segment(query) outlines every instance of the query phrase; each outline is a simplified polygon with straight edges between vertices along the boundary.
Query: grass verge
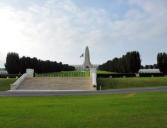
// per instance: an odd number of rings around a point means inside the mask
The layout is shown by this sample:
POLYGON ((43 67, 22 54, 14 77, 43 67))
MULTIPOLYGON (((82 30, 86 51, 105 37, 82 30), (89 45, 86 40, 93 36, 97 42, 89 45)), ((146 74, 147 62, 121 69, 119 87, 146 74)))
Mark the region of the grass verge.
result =
POLYGON ((98 88, 98 90, 100 85, 103 90, 108 89, 114 89, 127 88, 131 88, 146 87, 150 87, 163 86, 167 86, 167 77, 137 77, 139 78, 133 77, 135 78, 98 78, 97 80, 98 88))
POLYGON ((125 94, 103 95, 77 96, 64 96, 42 97, 0 97, 0 127, 7 128, 43 128, 97 128, 165 128, 167 125, 167 92, 152 92, 150 93, 137 93, 125 94))
POLYGON ((10 84, 14 83, 16 80, 16 78, 7 78, 9 79, 4 78, 0 78, 0 91, 6 91, 10 89, 10 84))

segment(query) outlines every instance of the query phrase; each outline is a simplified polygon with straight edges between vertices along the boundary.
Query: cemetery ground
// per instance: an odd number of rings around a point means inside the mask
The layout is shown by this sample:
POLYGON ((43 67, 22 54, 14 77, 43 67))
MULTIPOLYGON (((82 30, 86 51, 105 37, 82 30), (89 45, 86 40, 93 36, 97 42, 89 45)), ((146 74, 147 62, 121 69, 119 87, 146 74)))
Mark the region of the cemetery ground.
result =
POLYGON ((57 96, 35 97, 0 97, 0 127, 6 128, 10 127, 15 128, 51 128, 55 127, 58 128, 72 128, 76 127, 83 128, 107 128, 112 127, 119 128, 123 127, 130 128, 165 128, 167 125, 167 92, 151 92, 147 93, 135 93, 123 94, 101 95, 67 96, 57 96))

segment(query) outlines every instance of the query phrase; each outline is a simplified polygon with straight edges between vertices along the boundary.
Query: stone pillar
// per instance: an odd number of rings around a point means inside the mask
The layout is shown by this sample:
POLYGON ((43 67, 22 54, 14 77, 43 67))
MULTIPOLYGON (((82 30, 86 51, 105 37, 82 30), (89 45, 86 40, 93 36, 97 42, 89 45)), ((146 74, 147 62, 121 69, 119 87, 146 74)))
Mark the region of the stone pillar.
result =
POLYGON ((91 74, 90 74, 92 78, 92 83, 93 87, 96 87, 97 85, 97 80, 96 82, 97 78, 96 69, 94 68, 90 70, 91 74))
POLYGON ((136 73, 136 77, 140 77, 140 74, 138 73, 136 73))
POLYGON ((34 75, 34 69, 26 69, 26 73, 28 78, 32 78, 34 75))

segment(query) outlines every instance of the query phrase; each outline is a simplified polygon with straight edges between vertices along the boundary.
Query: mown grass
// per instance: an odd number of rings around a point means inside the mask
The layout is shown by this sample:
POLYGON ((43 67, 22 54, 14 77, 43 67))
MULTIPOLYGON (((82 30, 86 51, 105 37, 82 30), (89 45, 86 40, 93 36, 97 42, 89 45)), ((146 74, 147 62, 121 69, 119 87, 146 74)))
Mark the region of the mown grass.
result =
POLYGON ((163 86, 167 86, 167 77, 137 77, 139 78, 133 77, 135 78, 98 78, 97 80, 98 88, 98 90, 100 85, 101 87, 101 88, 105 90, 106 89, 114 89, 127 88, 131 88, 146 87, 150 87, 163 86))
POLYGON ((112 74, 116 72, 112 72, 111 72, 99 70, 97 70, 96 73, 99 74, 111 74, 112 73, 112 74))
POLYGON ((50 73, 46 73, 36 74, 36 77, 89 77, 90 76, 90 72, 88 71, 79 71, 75 70, 77 71, 65 71, 50 73))
MULTIPOLYGON (((46 73, 36 74, 36 77, 89 77, 90 75, 90 71, 80 71, 77 70, 73 71, 65 71, 50 73, 46 73)), ((97 71, 96 70, 97 74, 109 74, 114 73, 116 72, 111 72, 98 70, 97 71)))
POLYGON ((16 78, 7 78, 9 79, 5 78, 0 78, 0 91, 6 91, 10 89, 10 84, 14 83, 16 80, 16 78))
POLYGON ((103 95, 99 95, 77 96, 64 96, 42 97, 0 97, 0 127, 3 128, 165 128, 167 125, 167 92, 154 92, 150 93, 137 93, 125 94, 103 95))

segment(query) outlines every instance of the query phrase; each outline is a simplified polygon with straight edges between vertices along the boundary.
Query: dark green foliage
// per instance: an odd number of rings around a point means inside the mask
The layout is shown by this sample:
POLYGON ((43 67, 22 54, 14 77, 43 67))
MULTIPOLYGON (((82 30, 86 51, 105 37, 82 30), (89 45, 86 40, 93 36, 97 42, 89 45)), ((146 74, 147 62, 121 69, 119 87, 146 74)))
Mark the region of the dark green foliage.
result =
POLYGON ((141 65, 141 61, 139 52, 135 51, 131 52, 129 52, 125 55, 124 55, 120 58, 115 58, 112 60, 110 60, 103 64, 98 67, 100 68, 98 69, 112 72, 125 73, 134 73, 138 72, 139 68, 140 70, 141 65))
POLYGON ((55 61, 50 61, 48 60, 44 61, 36 58, 32 58, 23 56, 24 57, 19 58, 19 55, 15 53, 8 53, 6 60, 6 62, 5 66, 9 74, 18 74, 19 72, 22 73, 20 74, 25 73, 25 72, 27 68, 31 68, 35 70, 36 73, 47 73, 54 72, 67 71, 71 71, 75 70, 75 68, 71 66, 70 66, 67 64, 58 63, 55 61))
POLYGON ((19 55, 16 53, 11 53, 13 52, 9 53, 8 53, 6 58, 6 62, 5 66, 8 73, 11 74, 18 74, 19 72, 19 68, 20 64, 19 55))
POLYGON ((55 72, 66 71, 70 71, 75 70, 75 68, 71 66, 70 66, 67 64, 58 63, 55 61, 51 61, 47 60, 45 61, 35 58, 26 57, 22 56, 24 57, 20 58, 20 72, 23 73, 24 73, 27 68, 31 68, 35 70, 36 73, 48 73, 55 72))
POLYGON ((165 53, 158 53, 157 58, 157 62, 158 68, 159 68, 161 72, 166 73, 167 73, 167 54, 165 53))
POLYGON ((141 69, 157 69, 158 67, 158 65, 156 64, 152 65, 144 65, 146 66, 141 65, 141 69))

